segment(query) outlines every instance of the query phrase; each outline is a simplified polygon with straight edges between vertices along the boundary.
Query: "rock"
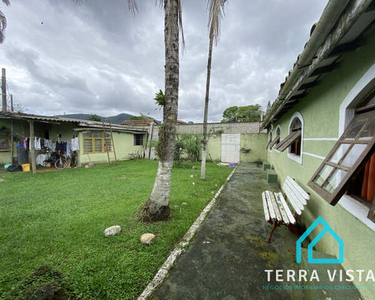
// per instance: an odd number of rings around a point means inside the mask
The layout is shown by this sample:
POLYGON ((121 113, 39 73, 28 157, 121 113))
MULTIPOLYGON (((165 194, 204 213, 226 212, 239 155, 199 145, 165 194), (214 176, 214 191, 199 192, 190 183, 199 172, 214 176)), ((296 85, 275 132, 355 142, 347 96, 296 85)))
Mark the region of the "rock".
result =
POLYGON ((0 182, 4 182, 5 180, 1 178, 0 177, 0 182))
POLYGON ((194 175, 190 175, 190 178, 194 178, 194 175))
POLYGON ((187 206, 189 204, 186 202, 184 202, 180 205, 187 206))
POLYGON ((229 163, 225 163, 221 162, 216 165, 220 166, 229 166, 229 163))
POLYGON ((195 170, 198 168, 196 166, 192 166, 192 169, 195 170))
POLYGON ((90 168, 94 167, 94 164, 91 162, 90 162, 84 166, 86 167, 84 168, 90 168))
POLYGON ((141 243, 148 245, 150 244, 152 240, 156 237, 154 234, 150 233, 146 233, 142 235, 140 239, 141 243))
POLYGON ((117 225, 113 226, 112 226, 105 229, 104 234, 106 237, 109 236, 113 236, 117 234, 121 231, 121 227, 117 225))

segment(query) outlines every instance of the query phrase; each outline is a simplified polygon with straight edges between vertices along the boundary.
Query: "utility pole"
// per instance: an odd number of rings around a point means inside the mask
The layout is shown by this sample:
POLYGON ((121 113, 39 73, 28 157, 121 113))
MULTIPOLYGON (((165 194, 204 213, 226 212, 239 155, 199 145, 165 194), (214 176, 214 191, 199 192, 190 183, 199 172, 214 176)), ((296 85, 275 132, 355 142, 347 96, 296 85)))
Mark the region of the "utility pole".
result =
MULTIPOLYGON (((14 122, 13 117, 12 115, 11 124, 11 159, 13 165, 14 163, 14 122)), ((11 111, 13 114, 13 96, 11 93, 10 97, 11 101, 11 111)))
POLYGON ((6 89, 6 69, 4 68, 2 68, 2 86, 1 84, 2 92, 2 111, 5 112, 7 111, 7 106, 6 89))
POLYGON ((35 146, 34 142, 35 138, 34 131, 34 121, 32 120, 30 120, 30 146, 29 159, 31 163, 31 169, 33 174, 37 173, 36 172, 36 163, 35 150, 35 146))

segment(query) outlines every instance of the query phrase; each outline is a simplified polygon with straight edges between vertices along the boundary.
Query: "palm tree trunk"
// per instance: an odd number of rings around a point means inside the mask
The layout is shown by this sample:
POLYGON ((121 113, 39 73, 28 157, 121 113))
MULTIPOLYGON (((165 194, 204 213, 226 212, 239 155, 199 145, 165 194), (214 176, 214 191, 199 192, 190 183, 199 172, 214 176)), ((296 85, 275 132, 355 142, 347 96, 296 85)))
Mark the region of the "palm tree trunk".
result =
POLYGON ((143 221, 158 221, 168 219, 170 211, 169 202, 171 176, 174 159, 174 151, 178 104, 179 76, 179 27, 178 23, 179 19, 179 0, 164 0, 165 20, 164 36, 165 40, 165 58, 166 62, 165 67, 165 102, 163 114, 163 124, 159 131, 159 162, 157 174, 151 194, 143 209, 142 216, 143 221))
POLYGON ((206 88, 205 103, 204 116, 203 129, 202 150, 201 171, 201 175, 200 179, 205 180, 206 155, 207 149, 207 125, 208 111, 209 99, 210 79, 211 71, 212 53, 214 36, 211 32, 210 36, 209 47, 208 59, 207 68, 206 88))

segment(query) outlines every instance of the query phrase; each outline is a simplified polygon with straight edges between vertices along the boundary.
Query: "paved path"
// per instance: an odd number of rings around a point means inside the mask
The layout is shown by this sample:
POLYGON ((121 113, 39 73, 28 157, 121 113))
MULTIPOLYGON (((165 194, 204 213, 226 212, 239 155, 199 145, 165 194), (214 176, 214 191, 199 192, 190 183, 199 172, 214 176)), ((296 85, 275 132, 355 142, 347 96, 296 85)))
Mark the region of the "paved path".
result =
POLYGON ((267 282, 265 269, 297 269, 295 262, 295 247, 296 237, 285 228, 278 228, 275 232, 271 244, 265 243, 272 226, 264 221, 261 193, 266 189, 277 190, 277 186, 273 184, 268 184, 265 179, 265 172, 253 164, 241 164, 224 190, 216 205, 210 213, 197 233, 188 250, 178 261, 168 277, 162 285, 150 299, 174 299, 178 300, 199 299, 220 299, 224 300, 241 299, 303 299, 302 291, 270 290, 265 290, 263 286, 279 284, 274 281, 267 282))

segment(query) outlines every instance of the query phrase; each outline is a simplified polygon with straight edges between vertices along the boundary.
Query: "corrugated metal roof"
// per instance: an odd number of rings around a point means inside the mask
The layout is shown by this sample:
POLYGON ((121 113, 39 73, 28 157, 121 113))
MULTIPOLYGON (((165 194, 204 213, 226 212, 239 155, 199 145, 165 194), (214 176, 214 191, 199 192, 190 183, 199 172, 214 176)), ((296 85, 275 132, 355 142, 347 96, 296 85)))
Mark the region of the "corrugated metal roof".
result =
MULTIPOLYGON (((61 122, 70 123, 74 123, 78 125, 78 126, 90 128, 90 127, 103 128, 103 124, 102 122, 86 120, 67 118, 52 116, 46 116, 30 114, 22 113, 8 112, 0 111, 0 119, 11 119, 28 120, 32 120, 36 121, 60 123, 61 122)), ((110 128, 111 125, 113 130, 117 129, 123 131, 127 130, 133 132, 135 131, 140 132, 144 132, 148 131, 141 128, 136 128, 132 126, 126 125, 114 124, 104 123, 105 128, 110 128)))

